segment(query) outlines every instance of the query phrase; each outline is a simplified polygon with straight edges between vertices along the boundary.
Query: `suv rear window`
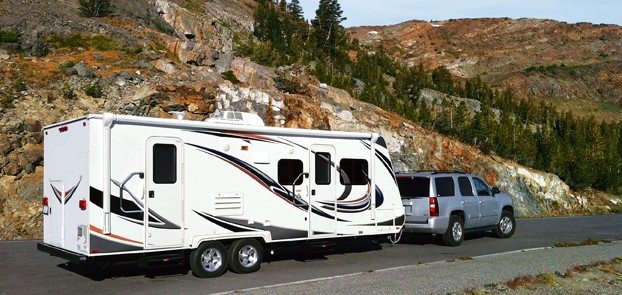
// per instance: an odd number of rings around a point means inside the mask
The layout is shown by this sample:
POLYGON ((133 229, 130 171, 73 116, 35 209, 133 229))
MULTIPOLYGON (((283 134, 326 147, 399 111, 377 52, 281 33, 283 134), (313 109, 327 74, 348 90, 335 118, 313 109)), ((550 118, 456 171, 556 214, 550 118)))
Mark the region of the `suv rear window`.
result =
POLYGON ((402 198, 413 197, 428 197, 429 193, 430 179, 426 177, 397 177, 397 181, 399 190, 402 198))
POLYGON ((454 196, 455 194, 455 188, 454 181, 452 177, 436 177, 435 180, 436 192, 438 197, 443 197, 454 196))

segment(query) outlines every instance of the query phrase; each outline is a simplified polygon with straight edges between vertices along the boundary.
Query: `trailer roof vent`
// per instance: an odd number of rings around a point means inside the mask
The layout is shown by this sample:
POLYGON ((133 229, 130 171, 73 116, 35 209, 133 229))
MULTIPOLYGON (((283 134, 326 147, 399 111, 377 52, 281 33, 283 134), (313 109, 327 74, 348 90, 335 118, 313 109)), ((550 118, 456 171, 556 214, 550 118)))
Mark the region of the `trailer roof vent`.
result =
POLYGON ((207 119, 204 121, 211 123, 216 123, 233 124, 240 125, 261 126, 265 126, 263 120, 256 114, 248 113, 244 112, 228 111, 216 111, 207 119))

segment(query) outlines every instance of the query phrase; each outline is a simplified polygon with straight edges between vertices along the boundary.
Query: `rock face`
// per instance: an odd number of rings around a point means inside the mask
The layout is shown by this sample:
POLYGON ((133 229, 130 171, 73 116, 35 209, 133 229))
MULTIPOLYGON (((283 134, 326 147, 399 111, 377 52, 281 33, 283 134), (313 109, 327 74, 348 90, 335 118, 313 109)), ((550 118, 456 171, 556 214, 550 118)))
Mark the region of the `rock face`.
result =
MULTIPOLYGON (((203 120, 216 110, 233 110, 257 113, 267 125, 290 128, 377 132, 386 139, 396 170, 445 169, 458 169, 477 173, 513 196, 520 214, 549 215, 606 211, 618 201, 611 196, 596 192, 573 192, 556 176, 529 169, 503 159, 482 155, 479 150, 426 130, 393 114, 354 99, 346 91, 322 84, 301 65, 273 69, 233 55, 233 32, 251 29, 253 1, 229 0, 196 1, 200 6, 188 6, 189 1, 135 1, 129 4, 134 9, 116 9, 114 17, 98 19, 79 18, 75 1, 0 1, 0 11, 19 10, 19 14, 0 17, 0 28, 9 28, 20 32, 20 38, 27 38, 26 31, 39 27, 38 35, 81 32, 87 36, 106 34, 124 46, 108 50, 95 50, 91 48, 59 48, 42 44, 51 51, 41 58, 30 46, 19 54, 12 54, 14 48, 0 50, 0 198, 0 239, 39 238, 41 234, 41 207, 43 167, 43 141, 42 126, 92 113, 110 112, 153 117, 171 117, 171 111, 185 111, 187 120, 203 120), (284 93, 276 82, 285 80, 297 86, 295 93, 284 93), (86 92, 95 82, 102 86, 102 98, 93 97, 86 92), (63 72, 65 61, 72 61, 71 73, 63 72), (15 87, 16 80, 22 81, 24 85, 15 87), (129 50, 137 45, 141 51, 129 50)), ((442 94, 424 89, 424 99, 433 104, 442 94)), ((475 112, 478 107, 473 101, 465 101, 475 112)))
POLYGON ((611 116, 606 108, 599 108, 597 103, 605 101, 618 106, 622 100, 622 27, 615 25, 597 25, 585 23, 571 24, 549 20, 500 18, 496 19, 464 19, 435 22, 410 21, 395 25, 379 27, 357 27, 350 30, 363 46, 383 46, 388 52, 410 64, 423 64, 430 68, 443 65, 458 77, 473 77, 477 75, 494 86, 512 87, 520 97, 556 99, 559 109, 575 111, 579 115, 596 113, 600 118, 620 120, 620 116, 611 116), (596 111, 589 110, 593 106, 596 111))

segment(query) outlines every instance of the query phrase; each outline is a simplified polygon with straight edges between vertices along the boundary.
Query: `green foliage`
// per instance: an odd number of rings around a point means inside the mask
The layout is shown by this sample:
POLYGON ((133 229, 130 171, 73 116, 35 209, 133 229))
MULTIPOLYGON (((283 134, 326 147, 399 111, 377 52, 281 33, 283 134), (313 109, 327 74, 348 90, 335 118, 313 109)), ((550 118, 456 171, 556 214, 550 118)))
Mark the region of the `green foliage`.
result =
POLYGON ((7 91, 9 92, 2 94, 2 96, 0 98, 0 107, 3 108, 13 108, 14 106, 15 96, 11 91, 7 91))
POLYGON ((66 84, 62 87, 61 92, 64 98, 73 100, 74 99, 76 98, 76 95, 73 89, 69 84, 66 84))
POLYGON ((221 74, 222 78, 229 81, 233 83, 234 84, 238 84, 242 82, 238 80, 234 73, 230 70, 221 74))
POLYGON ((15 43, 19 42, 19 38, 17 34, 11 31, 8 31, 0 30, 0 43, 15 43))
POLYGON ((84 88, 84 93, 94 98, 101 98, 103 95, 103 86, 99 81, 88 84, 84 88))
POLYGON ((62 73, 65 70, 70 68, 76 65, 78 63, 75 61, 73 61, 69 60, 71 61, 66 61, 60 64, 59 67, 59 69, 62 73))
POLYGON ((13 87, 12 87, 14 91, 19 92, 27 90, 27 86, 24 80, 20 78, 19 78, 13 83, 13 87))
POLYGON ((80 10, 82 16, 87 17, 101 17, 109 15, 111 12, 111 0, 79 0, 80 10))
POLYGON ((204 10, 203 6, 196 0, 187 0, 182 3, 182 5, 183 7, 195 13, 202 13, 204 10))
POLYGON ((296 94, 303 93, 305 89, 303 87, 300 83, 293 81, 291 81, 287 79, 280 76, 278 76, 274 79, 275 85, 279 90, 280 90, 284 92, 292 94, 296 94))
POLYGON ((110 51, 115 49, 118 47, 118 43, 114 40, 106 36, 102 35, 96 35, 92 37, 91 37, 89 41, 89 47, 97 49, 103 51, 110 51))
MULTIPOLYGON (((485 153, 508 158, 521 164, 557 174, 573 189, 593 188, 622 195, 622 123, 602 123, 592 119, 577 118, 568 113, 559 113, 552 105, 519 98, 511 89, 495 90, 477 77, 466 79, 454 78, 446 68, 440 67, 428 72, 423 66, 407 67, 397 62, 380 49, 368 52, 360 48, 357 40, 352 40, 340 24, 344 19, 338 0, 320 0, 316 15, 309 26, 302 18, 300 7, 294 7, 294 0, 283 9, 283 1, 260 0, 254 14, 255 24, 254 38, 236 36, 236 51, 261 64, 275 67, 297 63, 308 65, 310 72, 322 82, 347 91, 361 100, 399 114, 423 126, 479 148, 485 153), (433 102, 421 100, 421 90, 425 88, 430 88, 447 95, 459 96, 478 101, 481 105, 480 110, 473 112, 464 101, 458 103, 449 97, 433 102)), ((527 68, 525 74, 541 73, 552 76, 585 74, 593 70, 588 66, 567 66, 562 64, 527 68)), ((286 80, 277 78, 277 87, 283 91, 296 92, 295 86, 287 84, 286 80)))
POLYGON ((87 47, 88 43, 86 39, 81 34, 76 33, 68 35, 61 35, 55 34, 50 37, 49 42, 55 45, 60 48, 69 48, 74 49, 80 47, 87 47))

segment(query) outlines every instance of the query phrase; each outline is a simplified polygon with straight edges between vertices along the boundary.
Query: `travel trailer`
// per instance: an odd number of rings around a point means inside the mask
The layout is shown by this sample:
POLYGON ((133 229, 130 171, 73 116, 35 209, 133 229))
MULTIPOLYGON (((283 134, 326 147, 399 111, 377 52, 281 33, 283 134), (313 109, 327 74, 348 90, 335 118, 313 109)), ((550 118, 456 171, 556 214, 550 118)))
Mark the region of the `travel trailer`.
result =
POLYGON ((204 122, 197 121, 140 117, 110 114, 95 114, 44 127, 44 193, 43 200, 44 236, 37 249, 74 262, 91 262, 102 265, 120 261, 135 261, 144 266, 171 263, 188 263, 194 274, 200 277, 216 277, 228 269, 240 273, 258 271, 264 252, 276 245, 334 240, 340 238, 382 238, 400 233, 404 222, 404 213, 389 154, 384 139, 376 134, 265 127, 257 115, 237 112, 221 112, 204 122))

